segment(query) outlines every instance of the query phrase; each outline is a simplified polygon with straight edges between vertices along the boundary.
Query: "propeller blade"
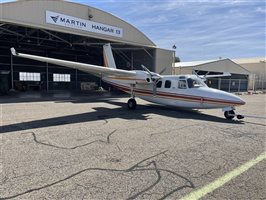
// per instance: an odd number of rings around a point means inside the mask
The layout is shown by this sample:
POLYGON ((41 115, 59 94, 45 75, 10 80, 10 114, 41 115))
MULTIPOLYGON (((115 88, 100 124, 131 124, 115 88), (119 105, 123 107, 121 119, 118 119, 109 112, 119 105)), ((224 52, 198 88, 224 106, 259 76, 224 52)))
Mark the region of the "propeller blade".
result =
POLYGON ((143 65, 140 66, 144 69, 143 70, 149 73, 152 79, 152 74, 150 70, 143 65))
POLYGON ((160 74, 160 75, 165 72, 165 70, 168 68, 166 67, 162 69, 158 74, 160 74))
POLYGON ((153 83, 153 96, 156 96, 157 90, 157 82, 155 80, 153 83))

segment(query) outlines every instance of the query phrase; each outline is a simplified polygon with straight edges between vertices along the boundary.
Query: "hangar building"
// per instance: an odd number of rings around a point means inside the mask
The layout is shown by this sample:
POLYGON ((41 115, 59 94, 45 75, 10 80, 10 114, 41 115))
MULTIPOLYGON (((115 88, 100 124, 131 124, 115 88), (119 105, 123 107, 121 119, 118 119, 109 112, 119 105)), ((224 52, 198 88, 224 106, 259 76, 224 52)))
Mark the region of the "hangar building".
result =
POLYGON ((107 43, 111 43, 117 67, 129 70, 136 69, 141 69, 139 65, 143 64, 152 71, 159 72, 166 67, 165 74, 171 74, 174 55, 174 51, 162 49, 158 48, 151 40, 135 27, 119 18, 107 12, 85 5, 64 1, 50 1, 46 0, 38 1, 29 0, 27 1, 18 1, 0 4, 0 90, 10 89, 23 90, 79 90, 83 88, 84 84, 89 83, 100 84, 100 80, 94 76, 75 70, 35 61, 12 57, 10 51, 10 47, 14 47, 20 52, 61 59, 99 65, 103 66, 103 61, 102 46, 107 43))
POLYGON ((251 75, 249 80, 249 89, 254 90, 265 90, 266 88, 266 58, 264 57, 255 57, 253 58, 245 58, 233 59, 233 61, 241 66, 247 70, 250 71, 251 75))
POLYGON ((208 74, 210 75, 221 74, 224 72, 228 72, 232 75, 228 77, 210 78, 207 81, 207 86, 231 92, 244 91, 248 91, 249 78, 250 72, 241 66, 229 59, 219 59, 217 60, 194 61, 190 62, 179 62, 175 63, 175 67, 173 69, 173 74, 191 74, 195 72, 199 75, 203 75, 208 74))

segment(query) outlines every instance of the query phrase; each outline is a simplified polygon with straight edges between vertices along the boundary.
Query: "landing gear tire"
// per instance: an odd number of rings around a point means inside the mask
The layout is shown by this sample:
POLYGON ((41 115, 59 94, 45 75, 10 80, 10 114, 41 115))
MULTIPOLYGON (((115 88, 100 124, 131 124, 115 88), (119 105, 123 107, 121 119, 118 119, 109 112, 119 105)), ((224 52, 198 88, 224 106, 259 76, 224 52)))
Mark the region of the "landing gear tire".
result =
POLYGON ((235 117, 235 112, 232 110, 228 111, 225 111, 224 114, 225 118, 231 120, 235 117))
POLYGON ((137 105, 136 100, 132 98, 128 100, 127 105, 129 110, 135 110, 137 105))
POLYGON ((237 115, 237 119, 244 119, 244 116, 242 115, 237 115))

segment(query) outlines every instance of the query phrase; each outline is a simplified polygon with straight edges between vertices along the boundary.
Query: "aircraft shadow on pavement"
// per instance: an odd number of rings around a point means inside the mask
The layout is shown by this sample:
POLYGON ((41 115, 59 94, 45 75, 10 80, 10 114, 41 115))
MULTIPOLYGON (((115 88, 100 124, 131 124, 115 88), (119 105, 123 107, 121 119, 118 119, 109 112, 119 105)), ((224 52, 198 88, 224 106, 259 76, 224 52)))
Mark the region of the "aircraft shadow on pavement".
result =
POLYGON ((131 97, 127 94, 119 94, 107 92, 101 93, 68 93, 70 92, 62 93, 55 93, 41 92, 43 93, 37 92, 27 92, 23 93, 13 94, 5 96, 0 96, 0 104, 26 103, 41 102, 64 102, 77 103, 102 102, 111 98, 114 98, 131 97))
POLYGON ((4 133, 18 131, 40 128, 50 127, 54 126, 94 121, 103 120, 108 121, 106 120, 117 118, 128 120, 148 120, 152 119, 149 114, 154 114, 179 119, 190 119, 223 123, 240 124, 244 123, 240 121, 228 120, 215 116, 204 114, 199 111, 193 110, 188 110, 172 108, 157 105, 153 104, 145 105, 138 105, 136 110, 132 111, 127 109, 127 104, 125 103, 115 101, 115 99, 100 101, 107 103, 118 106, 117 108, 96 107, 92 109, 96 110, 91 112, 90 112, 57 117, 50 118, 17 123, 12 124, 8 125, 3 125, 0 130, 0 133, 4 133))

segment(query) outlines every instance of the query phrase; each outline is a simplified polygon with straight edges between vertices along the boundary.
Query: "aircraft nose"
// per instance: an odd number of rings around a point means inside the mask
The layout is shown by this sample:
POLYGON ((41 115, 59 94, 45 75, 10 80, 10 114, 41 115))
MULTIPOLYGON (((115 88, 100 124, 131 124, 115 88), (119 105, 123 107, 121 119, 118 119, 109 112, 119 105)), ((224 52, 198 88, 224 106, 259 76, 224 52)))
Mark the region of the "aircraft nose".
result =
POLYGON ((227 95, 229 96, 227 96, 229 100, 230 98, 230 102, 231 100, 233 104, 238 105, 245 105, 246 102, 239 97, 239 96, 229 93, 227 95))

